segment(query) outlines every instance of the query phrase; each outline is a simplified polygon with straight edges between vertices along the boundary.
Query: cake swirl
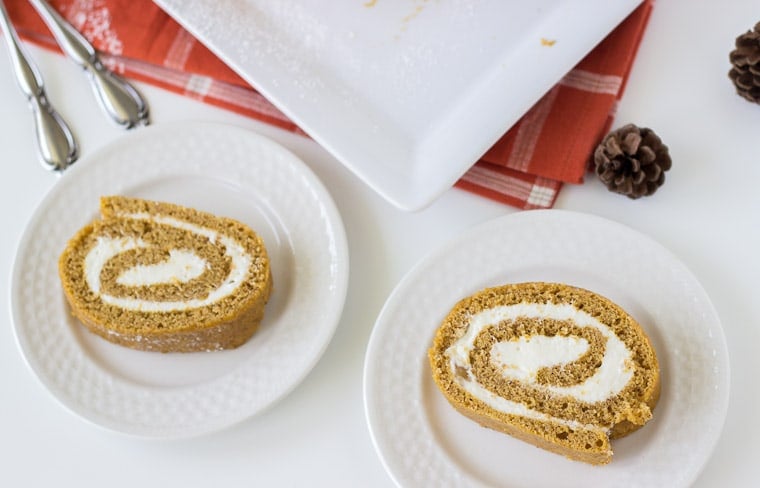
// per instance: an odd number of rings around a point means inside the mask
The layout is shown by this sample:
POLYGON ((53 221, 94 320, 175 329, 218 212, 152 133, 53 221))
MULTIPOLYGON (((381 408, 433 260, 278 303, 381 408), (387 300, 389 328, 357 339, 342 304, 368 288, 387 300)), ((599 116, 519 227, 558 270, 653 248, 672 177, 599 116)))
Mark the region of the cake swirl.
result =
POLYGON ((633 318, 607 299, 589 291, 560 284, 544 283, 524 283, 486 289, 457 303, 439 329, 429 354, 435 381, 450 403, 461 412, 486 426, 499 430, 571 458, 597 464, 609 462, 612 454, 608 439, 628 434, 648 421, 659 394, 659 374, 656 356, 647 337, 633 318))
POLYGON ((101 199, 101 219, 81 229, 68 244, 59 261, 59 272, 65 293, 74 314, 92 331, 111 341, 138 349, 166 351, 191 351, 232 348, 244 343, 255 331, 263 315, 263 310, 271 290, 271 274, 266 250, 260 237, 242 223, 172 204, 121 197, 105 197, 101 199))

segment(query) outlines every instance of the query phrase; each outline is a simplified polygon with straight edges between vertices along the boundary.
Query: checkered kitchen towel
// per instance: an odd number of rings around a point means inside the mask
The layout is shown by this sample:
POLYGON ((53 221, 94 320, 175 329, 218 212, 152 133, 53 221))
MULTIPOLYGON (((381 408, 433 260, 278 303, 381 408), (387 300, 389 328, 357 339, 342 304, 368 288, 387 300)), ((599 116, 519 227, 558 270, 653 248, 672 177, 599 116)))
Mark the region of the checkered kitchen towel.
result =
MULTIPOLYGON (((636 10, 551 90, 476 163, 457 184, 460 188, 521 208, 547 208, 552 206, 563 182, 582 183, 592 149, 609 129, 616 103, 622 94, 623 88, 651 10, 651 0, 646 1, 636 10)), ((51 0, 51 4, 101 51, 104 63, 121 74, 237 112, 290 131, 303 133, 298 127, 159 8, 149 0, 51 0)), ((44 47, 58 50, 53 38, 27 0, 6 0, 7 9, 21 36, 44 47)))

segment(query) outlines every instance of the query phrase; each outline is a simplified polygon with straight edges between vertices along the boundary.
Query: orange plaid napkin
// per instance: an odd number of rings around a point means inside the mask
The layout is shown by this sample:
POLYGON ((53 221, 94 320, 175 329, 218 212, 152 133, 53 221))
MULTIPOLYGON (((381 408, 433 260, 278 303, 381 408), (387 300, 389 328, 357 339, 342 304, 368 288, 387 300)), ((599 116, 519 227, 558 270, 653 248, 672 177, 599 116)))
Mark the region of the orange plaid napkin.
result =
MULTIPOLYGON (((620 97, 651 10, 651 0, 646 0, 640 6, 515 124, 457 183, 459 187, 520 208, 547 208, 552 206, 563 182, 580 183, 586 171, 588 158, 594 147, 609 129, 617 101, 620 97)), ((121 74, 249 116, 290 131, 303 133, 298 127, 150 0, 51 0, 51 4, 101 51, 104 63, 121 74)), ((6 0, 7 9, 21 37, 50 49, 58 50, 52 36, 27 0, 6 0)))

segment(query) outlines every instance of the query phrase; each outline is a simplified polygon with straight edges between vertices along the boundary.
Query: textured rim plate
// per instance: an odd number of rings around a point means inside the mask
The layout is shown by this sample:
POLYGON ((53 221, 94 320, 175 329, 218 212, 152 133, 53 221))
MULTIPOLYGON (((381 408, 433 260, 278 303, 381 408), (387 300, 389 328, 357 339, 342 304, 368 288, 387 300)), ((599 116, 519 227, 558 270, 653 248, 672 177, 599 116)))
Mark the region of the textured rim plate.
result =
POLYGON ((66 408, 103 427, 141 436, 172 437, 196 435, 224 428, 264 409, 293 389, 315 365, 331 338, 341 313, 347 289, 348 253, 342 221, 327 191, 304 163, 276 143, 244 129, 211 123, 184 123, 146 128, 122 138, 75 165, 50 191, 33 216, 21 240, 12 272, 11 304, 14 327, 20 349, 37 377, 66 408), (235 350, 207 353, 165 354, 137 351, 114 345, 88 332, 69 312, 57 275, 57 260, 66 243, 79 228, 97 216, 100 195, 121 194, 173 202, 241 220, 262 235, 270 257, 274 286, 260 329, 247 343, 235 350))
POLYGON ((426 205, 451 186, 520 117, 638 5, 642 0, 589 1, 559 0, 404 1, 360 0, 337 2, 312 2, 301 0, 155 0, 164 9, 375 191, 400 208, 414 211, 426 205))
POLYGON ((473 486, 544 487, 573 486, 680 487, 693 482, 709 457, 720 434, 728 405, 729 373, 728 353, 720 322, 706 293, 696 279, 676 257, 654 241, 622 225, 598 217, 559 210, 521 212, 480 225, 423 260, 398 285, 383 308, 371 336, 365 361, 364 388, 366 414, 375 447, 390 476, 401 486, 473 486), (432 381, 426 354, 438 325, 458 300, 487 286, 532 280, 557 281, 588 288, 616 301, 637 319, 653 341, 662 371, 662 393, 652 421, 638 432, 613 442, 614 457, 611 465, 596 467, 574 462, 480 426, 455 412, 432 381))

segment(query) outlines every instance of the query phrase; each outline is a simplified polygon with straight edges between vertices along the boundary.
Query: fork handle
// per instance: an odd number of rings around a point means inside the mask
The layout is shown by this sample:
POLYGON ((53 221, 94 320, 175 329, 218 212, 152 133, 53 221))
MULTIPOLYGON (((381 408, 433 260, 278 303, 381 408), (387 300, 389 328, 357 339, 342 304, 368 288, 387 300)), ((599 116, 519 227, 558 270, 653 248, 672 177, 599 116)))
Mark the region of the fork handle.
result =
POLYGON ((148 108, 146 102, 137 90, 125 80, 107 69, 102 63, 95 48, 69 23, 52 7, 44 0, 30 0, 54 36, 61 49, 77 64, 86 71, 96 97, 101 107, 115 123, 125 128, 130 128, 148 123, 148 108))
POLYGON ((34 115, 35 128, 38 144, 38 150, 44 165, 51 170, 62 171, 76 160, 78 155, 78 149, 74 136, 66 123, 54 109, 48 100, 44 88, 42 78, 37 69, 23 49, 5 9, 4 4, 0 1, 0 24, 4 32, 18 85, 29 101, 34 115))
POLYGON ((34 97, 30 99, 34 115, 36 133, 40 155, 50 169, 57 171, 62 171, 75 162, 78 156, 78 151, 76 142, 71 131, 63 120, 43 96, 39 97, 34 97))

